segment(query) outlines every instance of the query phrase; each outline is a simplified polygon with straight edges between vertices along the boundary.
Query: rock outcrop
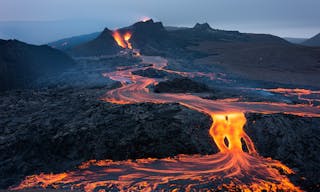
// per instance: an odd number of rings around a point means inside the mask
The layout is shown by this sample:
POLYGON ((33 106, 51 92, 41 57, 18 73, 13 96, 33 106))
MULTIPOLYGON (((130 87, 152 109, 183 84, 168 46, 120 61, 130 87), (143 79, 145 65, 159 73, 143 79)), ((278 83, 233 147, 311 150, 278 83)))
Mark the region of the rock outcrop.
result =
POLYGON ((211 90, 206 85, 192 80, 188 78, 174 78, 176 79, 160 82, 154 87, 154 92, 159 93, 169 92, 172 93, 195 93, 208 92, 211 90))

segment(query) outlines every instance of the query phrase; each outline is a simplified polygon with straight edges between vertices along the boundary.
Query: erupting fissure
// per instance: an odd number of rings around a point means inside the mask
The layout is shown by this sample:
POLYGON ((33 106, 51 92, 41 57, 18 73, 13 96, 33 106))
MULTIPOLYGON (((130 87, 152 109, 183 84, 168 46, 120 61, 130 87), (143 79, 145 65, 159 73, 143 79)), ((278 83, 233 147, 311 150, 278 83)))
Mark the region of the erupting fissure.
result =
MULTIPOLYGON (((244 132, 243 128, 246 123, 246 119, 243 111, 261 112, 265 113, 276 112, 284 112, 298 115, 301 111, 312 116, 318 114, 319 109, 308 106, 282 105, 267 103, 262 104, 224 100, 207 100, 194 95, 186 94, 172 94, 168 93, 160 94, 149 92, 148 86, 156 83, 160 80, 131 74, 133 71, 150 68, 161 70, 167 65, 167 61, 160 57, 150 57, 142 56, 144 63, 153 64, 147 67, 130 68, 103 74, 111 79, 121 82, 122 87, 108 91, 103 100, 118 104, 122 104, 146 102, 158 103, 177 102, 184 106, 211 116, 213 122, 208 132, 221 152, 216 154, 203 156, 197 155, 179 155, 175 158, 130 160, 118 162, 107 160, 96 161, 92 160, 84 163, 76 170, 58 174, 44 174, 29 176, 17 186, 10 188, 14 190, 38 187, 47 187, 76 189, 81 188, 88 192, 95 191, 109 191, 113 190, 128 191, 173 191, 181 189, 188 191, 224 190, 237 191, 259 191, 263 190, 272 191, 282 190, 287 191, 301 191, 291 183, 286 174, 294 174, 291 170, 280 162, 272 159, 259 156, 249 136, 244 132)), ((131 34, 120 35, 116 30, 114 36, 119 46, 133 48, 129 42, 131 34)))

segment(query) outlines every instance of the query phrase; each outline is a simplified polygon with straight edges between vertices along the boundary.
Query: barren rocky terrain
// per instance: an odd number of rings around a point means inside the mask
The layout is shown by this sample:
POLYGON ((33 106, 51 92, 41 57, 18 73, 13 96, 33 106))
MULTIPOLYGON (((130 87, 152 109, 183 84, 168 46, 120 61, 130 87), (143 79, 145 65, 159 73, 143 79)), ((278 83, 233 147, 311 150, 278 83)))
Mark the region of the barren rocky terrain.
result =
MULTIPOLYGON (((147 103, 127 105, 115 105, 98 100, 110 87, 102 88, 80 89, 46 89, 35 91, 12 91, 1 94, 0 107, 0 115, 1 141, 0 145, 1 159, 0 169, 1 189, 16 184, 27 175, 43 172, 57 172, 71 170, 83 162, 92 159, 107 159, 120 160, 153 157, 168 157, 180 154, 211 154, 219 152, 208 132, 212 121, 209 117, 176 104, 164 104, 160 105, 147 103)), ((307 118, 290 115, 278 114, 270 115, 246 114, 248 121, 245 129, 254 142, 259 153, 264 156, 280 160, 297 172, 298 176, 305 178, 303 183, 298 183, 306 189, 314 189, 319 181, 319 156, 320 142, 319 134, 320 118, 307 118)), ((301 182, 301 180, 293 178, 293 181, 301 182)))
POLYGON ((107 159, 120 160, 153 157, 166 157, 181 154, 210 154, 218 151, 213 141, 208 134, 211 122, 209 117, 176 104, 166 104, 162 105, 150 104, 116 105, 97 100, 107 91, 108 87, 101 89, 80 89, 28 91, 20 91, 8 92, 1 95, 0 110, 1 141, 0 146, 1 160, 0 171, 1 188, 5 188, 18 182, 26 175, 42 172, 53 172, 69 170, 74 168, 82 162, 92 159, 107 159))

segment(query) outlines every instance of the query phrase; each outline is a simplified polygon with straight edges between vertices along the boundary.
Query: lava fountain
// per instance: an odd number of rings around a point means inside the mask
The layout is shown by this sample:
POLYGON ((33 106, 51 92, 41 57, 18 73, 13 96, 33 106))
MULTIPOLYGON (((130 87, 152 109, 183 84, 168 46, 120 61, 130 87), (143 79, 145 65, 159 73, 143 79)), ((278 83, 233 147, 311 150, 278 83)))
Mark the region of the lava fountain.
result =
MULTIPOLYGON (((246 123, 244 111, 268 113, 277 112, 284 112, 298 115, 302 113, 311 116, 318 116, 320 109, 310 106, 267 103, 233 102, 229 100, 207 100, 194 95, 186 94, 158 94, 149 92, 148 86, 158 83, 157 79, 133 75, 132 71, 150 68, 161 70, 167 65, 166 60, 160 57, 143 57, 144 63, 151 63, 152 66, 132 68, 111 72, 103 75, 112 79, 121 82, 122 86, 116 89, 110 90, 102 100, 118 104, 124 104, 145 102, 160 103, 177 102, 187 107, 209 115, 213 122, 208 132, 221 152, 211 155, 179 155, 173 158, 155 159, 150 158, 144 159, 122 161, 100 160, 92 160, 84 163, 75 170, 57 174, 42 174, 29 176, 17 186, 10 188, 16 190, 28 188, 40 188, 82 189, 88 192, 99 191, 177 191, 181 190, 190 191, 259 191, 263 190, 270 191, 302 191, 291 182, 286 175, 295 173, 279 161, 259 156, 250 137, 244 132, 243 127, 246 123)), ((115 32, 114 37, 122 37, 118 42, 119 46, 129 47, 130 35, 123 37, 119 33, 115 32)))

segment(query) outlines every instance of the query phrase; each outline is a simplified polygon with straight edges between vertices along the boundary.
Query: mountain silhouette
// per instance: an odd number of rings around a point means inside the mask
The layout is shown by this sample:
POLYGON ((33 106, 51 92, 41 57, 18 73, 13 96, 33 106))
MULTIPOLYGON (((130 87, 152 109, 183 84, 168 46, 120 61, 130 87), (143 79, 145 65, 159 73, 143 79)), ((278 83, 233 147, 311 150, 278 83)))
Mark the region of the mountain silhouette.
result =
POLYGON ((95 39, 90 41, 83 44, 78 45, 74 47, 67 51, 73 56, 83 56, 81 57, 88 56, 97 56, 115 54, 121 50, 121 49, 117 44, 112 35, 112 31, 107 28, 105 28, 103 32, 96 38, 95 39))

